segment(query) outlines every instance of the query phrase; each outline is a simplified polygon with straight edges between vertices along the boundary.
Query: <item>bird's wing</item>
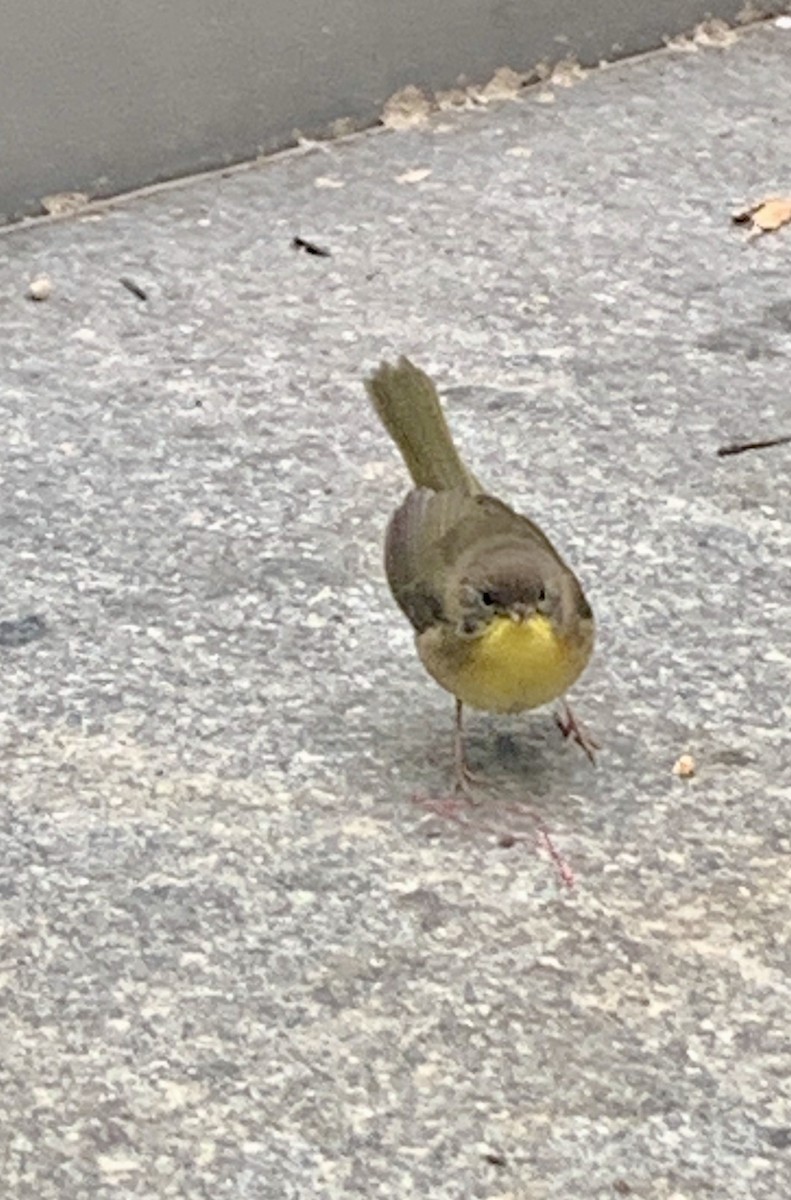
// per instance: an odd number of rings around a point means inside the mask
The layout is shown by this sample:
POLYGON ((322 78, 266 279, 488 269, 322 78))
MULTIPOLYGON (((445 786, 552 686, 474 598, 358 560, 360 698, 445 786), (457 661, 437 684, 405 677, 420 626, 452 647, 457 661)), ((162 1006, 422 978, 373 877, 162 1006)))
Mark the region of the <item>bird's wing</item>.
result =
POLYGON ((468 548, 483 538, 495 541, 505 538, 533 544, 562 563, 560 555, 541 529, 528 518, 523 516, 495 497, 485 494, 464 497, 465 503, 457 507, 456 520, 450 524, 440 536, 442 540, 442 557, 445 562, 455 561, 468 548))
POLYGON ((437 492, 426 488, 417 488, 410 491, 390 520, 385 541, 385 570, 393 596, 417 631, 421 632, 443 618, 442 571, 445 560, 443 549, 445 539, 464 524, 474 510, 474 497, 460 489, 437 492))

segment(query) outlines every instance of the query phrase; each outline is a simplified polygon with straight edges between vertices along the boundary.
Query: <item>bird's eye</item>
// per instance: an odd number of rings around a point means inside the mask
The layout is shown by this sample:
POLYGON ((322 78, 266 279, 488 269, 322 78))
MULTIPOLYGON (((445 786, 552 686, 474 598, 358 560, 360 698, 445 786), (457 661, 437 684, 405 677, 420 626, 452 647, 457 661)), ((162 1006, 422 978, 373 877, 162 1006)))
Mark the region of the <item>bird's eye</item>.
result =
POLYGON ((537 598, 538 603, 543 603, 546 599, 546 591, 543 587, 539 590, 537 598))
POLYGON ((494 598, 493 594, 489 591, 481 591, 480 596, 481 600, 484 605, 489 606, 494 605, 494 598))

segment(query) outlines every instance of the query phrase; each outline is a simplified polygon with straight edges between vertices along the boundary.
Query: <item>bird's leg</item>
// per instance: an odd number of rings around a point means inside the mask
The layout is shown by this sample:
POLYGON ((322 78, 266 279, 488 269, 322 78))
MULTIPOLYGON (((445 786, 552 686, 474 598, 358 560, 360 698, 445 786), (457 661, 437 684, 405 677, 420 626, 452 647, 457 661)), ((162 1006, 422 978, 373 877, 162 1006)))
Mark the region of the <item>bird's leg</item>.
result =
POLYGON ((421 807, 434 815, 454 820, 460 824, 466 825, 470 823, 467 815, 470 809, 480 803, 473 789, 474 784, 484 782, 482 778, 474 774, 467 764, 464 748, 463 724, 462 715, 463 709, 462 702, 456 699, 455 712, 454 757, 455 762, 454 777, 454 784, 452 792, 441 797, 413 796, 413 801, 421 807))
POLYGON ((464 743, 463 720, 463 702, 457 698, 455 705, 455 736, 454 743, 455 771, 454 790, 456 794, 464 795, 468 802, 475 804, 478 802, 472 789, 473 785, 483 783, 484 779, 471 771, 466 759, 464 743))
POLYGON ((600 745, 581 722, 579 722, 569 704, 564 699, 563 704, 563 712, 555 714, 556 722, 565 739, 570 739, 582 749, 592 764, 596 764, 595 752, 599 749, 600 745))

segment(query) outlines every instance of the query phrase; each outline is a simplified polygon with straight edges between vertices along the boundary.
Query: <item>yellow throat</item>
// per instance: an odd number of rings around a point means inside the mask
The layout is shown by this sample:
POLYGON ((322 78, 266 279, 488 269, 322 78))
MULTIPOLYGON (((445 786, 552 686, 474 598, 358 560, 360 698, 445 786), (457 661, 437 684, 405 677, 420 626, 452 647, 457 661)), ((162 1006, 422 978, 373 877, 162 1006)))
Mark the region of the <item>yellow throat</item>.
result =
POLYGON ((546 704, 563 694, 581 673, 589 657, 590 647, 586 642, 562 638, 545 615, 536 614, 519 623, 508 616, 496 616, 480 636, 464 640, 447 629, 432 628, 419 635, 417 642, 422 661, 437 682, 469 707, 494 712, 517 712, 546 704))

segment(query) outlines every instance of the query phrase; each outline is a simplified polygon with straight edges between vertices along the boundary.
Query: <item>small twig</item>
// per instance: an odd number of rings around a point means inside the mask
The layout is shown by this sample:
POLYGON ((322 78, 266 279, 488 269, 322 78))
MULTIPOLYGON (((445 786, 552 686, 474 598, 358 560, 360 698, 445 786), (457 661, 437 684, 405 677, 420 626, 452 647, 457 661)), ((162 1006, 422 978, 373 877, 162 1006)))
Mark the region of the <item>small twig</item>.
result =
POLYGON ((734 455, 742 453, 746 451, 769 448, 780 445, 791 443, 791 435, 784 435, 780 437, 762 440, 738 443, 734 443, 718 448, 717 452, 717 456, 722 457, 734 455))
POLYGON ((126 276, 122 276, 118 280, 124 287, 141 301, 146 301, 148 297, 147 292, 138 284, 130 278, 126 276))
POLYGON ((323 257, 331 257, 331 251, 299 236, 294 236, 291 245, 296 250, 302 250, 311 255, 323 257))
MULTIPOLYGON (((549 831, 540 816, 532 809, 513 805, 508 807, 507 811, 515 815, 522 815, 527 814, 535 824, 538 844, 544 848, 557 870, 560 879, 566 887, 571 888, 575 885, 576 880, 573 870, 568 862, 557 848, 549 831)), ((516 840, 526 840, 527 834, 516 835, 516 840)))
POLYGON ((530 817, 536 825, 535 833, 532 839, 530 834, 522 831, 511 832, 482 821, 469 819, 469 809, 463 807, 456 797, 435 799, 414 794, 412 798, 413 802, 430 814, 450 820, 463 827, 479 830, 494 836, 501 847, 510 848, 519 842, 535 841, 547 854, 556 870, 560 882, 569 889, 573 888, 576 882, 573 869, 556 846, 551 835, 536 811, 519 806, 508 806, 506 811, 514 815, 530 817))
POLYGON ((558 850, 546 829, 539 828, 539 838, 557 870, 560 879, 564 885, 570 889, 574 887, 575 881, 574 873, 570 865, 558 850))

